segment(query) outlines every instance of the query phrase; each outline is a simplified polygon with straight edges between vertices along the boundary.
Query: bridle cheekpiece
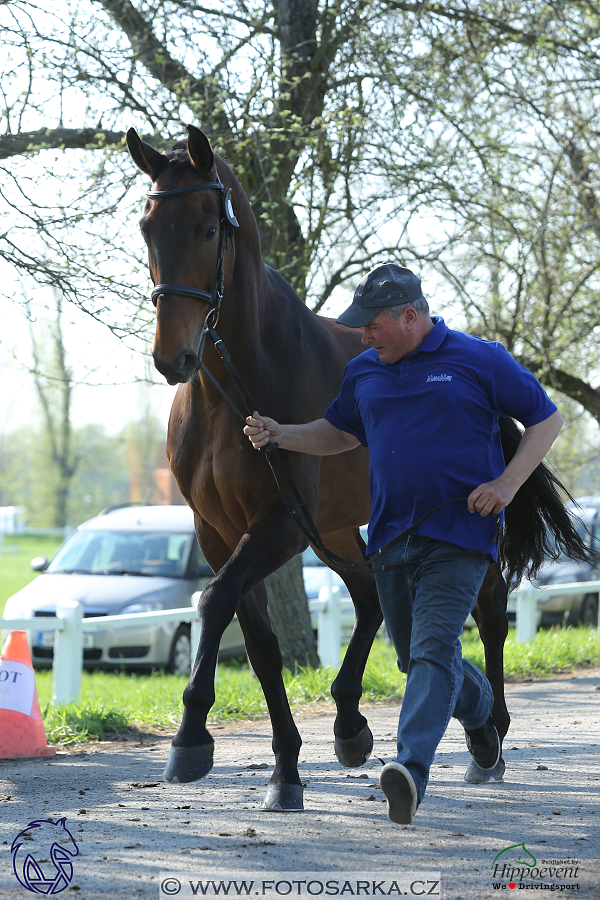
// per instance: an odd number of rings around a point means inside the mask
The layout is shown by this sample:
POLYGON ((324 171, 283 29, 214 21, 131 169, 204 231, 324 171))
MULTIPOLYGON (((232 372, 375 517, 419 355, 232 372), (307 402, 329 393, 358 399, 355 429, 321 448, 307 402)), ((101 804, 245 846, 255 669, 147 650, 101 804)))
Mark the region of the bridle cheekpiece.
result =
POLYGON ((219 246, 216 268, 210 292, 182 285, 168 283, 156 285, 151 292, 152 303, 156 306, 159 297, 169 294, 177 294, 194 298, 211 305, 211 309, 207 316, 212 326, 216 325, 219 315, 224 289, 224 258, 227 241, 233 238, 233 230, 239 226, 233 210, 231 195, 233 189, 225 188, 217 174, 217 180, 176 189, 160 191, 150 191, 146 194, 148 199, 157 201, 194 192, 213 189, 218 190, 221 196, 221 207, 219 246))

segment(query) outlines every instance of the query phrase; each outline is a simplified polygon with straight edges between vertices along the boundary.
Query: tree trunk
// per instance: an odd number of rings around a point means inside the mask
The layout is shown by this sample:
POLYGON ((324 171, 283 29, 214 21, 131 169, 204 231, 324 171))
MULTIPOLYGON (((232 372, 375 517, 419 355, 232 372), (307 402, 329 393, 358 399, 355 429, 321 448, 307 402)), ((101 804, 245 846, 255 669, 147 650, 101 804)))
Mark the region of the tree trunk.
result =
POLYGON ((265 580, 269 601, 269 608, 272 627, 278 638, 284 666, 294 672, 297 666, 308 666, 316 668, 320 665, 317 650, 316 639, 312 629, 302 574, 302 557, 298 555, 265 580))

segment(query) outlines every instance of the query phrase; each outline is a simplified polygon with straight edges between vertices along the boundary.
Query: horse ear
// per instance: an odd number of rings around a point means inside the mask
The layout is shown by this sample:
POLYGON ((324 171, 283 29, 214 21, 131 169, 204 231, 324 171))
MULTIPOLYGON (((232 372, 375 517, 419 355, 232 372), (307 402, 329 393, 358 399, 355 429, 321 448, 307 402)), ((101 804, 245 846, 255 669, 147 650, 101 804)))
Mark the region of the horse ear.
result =
POLYGON ((126 138, 127 145, 131 156, 138 167, 155 181, 168 164, 168 158, 154 149, 149 145, 141 140, 134 128, 130 128, 127 133, 126 138))
POLYGON ((199 129, 192 125, 187 125, 188 137, 188 141, 187 146, 189 155, 193 165, 200 173, 207 173, 212 171, 214 164, 214 154, 207 136, 199 129))

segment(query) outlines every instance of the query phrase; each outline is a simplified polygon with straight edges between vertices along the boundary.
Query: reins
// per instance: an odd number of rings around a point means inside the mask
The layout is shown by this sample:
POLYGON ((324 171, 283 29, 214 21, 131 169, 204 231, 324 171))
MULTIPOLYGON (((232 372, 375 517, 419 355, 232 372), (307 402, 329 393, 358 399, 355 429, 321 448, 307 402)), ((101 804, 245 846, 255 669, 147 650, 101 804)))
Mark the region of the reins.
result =
MULTIPOLYGON (((189 296, 211 304, 201 335, 198 352, 198 368, 205 374, 239 419, 245 425, 247 416, 253 416, 255 408, 248 390, 236 369, 226 348, 215 329, 219 317, 224 287, 224 258, 227 241, 233 238, 233 229, 240 226, 233 212, 230 187, 226 189, 217 175, 217 181, 198 184, 193 186, 164 191, 151 191, 146 194, 149 199, 156 200, 203 190, 214 189, 220 191, 222 204, 218 257, 210 292, 175 284, 160 284, 155 286, 150 295, 155 306, 159 297, 170 293, 189 296), (202 354, 207 334, 212 341, 242 399, 247 415, 243 414, 202 361, 202 354)), ((270 441, 267 445, 257 449, 265 454, 281 496, 296 525, 312 545, 316 547, 333 567, 340 571, 380 573, 403 568, 421 561, 414 560, 375 567, 372 562, 402 540, 412 534, 436 511, 450 504, 467 500, 466 496, 447 500, 430 510, 408 528, 387 543, 363 563, 354 563, 339 556, 326 548, 303 498, 281 459, 277 444, 270 441), (276 461, 301 514, 301 519, 290 501, 275 468, 276 461)), ((500 516, 493 514, 496 520, 492 536, 485 546, 477 550, 461 550, 444 558, 432 557, 431 562, 444 562, 484 552, 498 539, 501 525, 500 516)))

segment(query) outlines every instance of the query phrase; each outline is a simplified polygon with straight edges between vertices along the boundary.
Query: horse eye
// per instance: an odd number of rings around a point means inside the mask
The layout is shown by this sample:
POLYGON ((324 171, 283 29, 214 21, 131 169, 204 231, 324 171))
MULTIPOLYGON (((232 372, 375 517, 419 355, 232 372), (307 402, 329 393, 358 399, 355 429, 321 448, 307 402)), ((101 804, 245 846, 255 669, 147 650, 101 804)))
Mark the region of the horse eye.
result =
POLYGON ((217 232, 217 228, 216 227, 212 227, 207 230, 205 237, 205 241, 211 241, 215 236, 217 232))

